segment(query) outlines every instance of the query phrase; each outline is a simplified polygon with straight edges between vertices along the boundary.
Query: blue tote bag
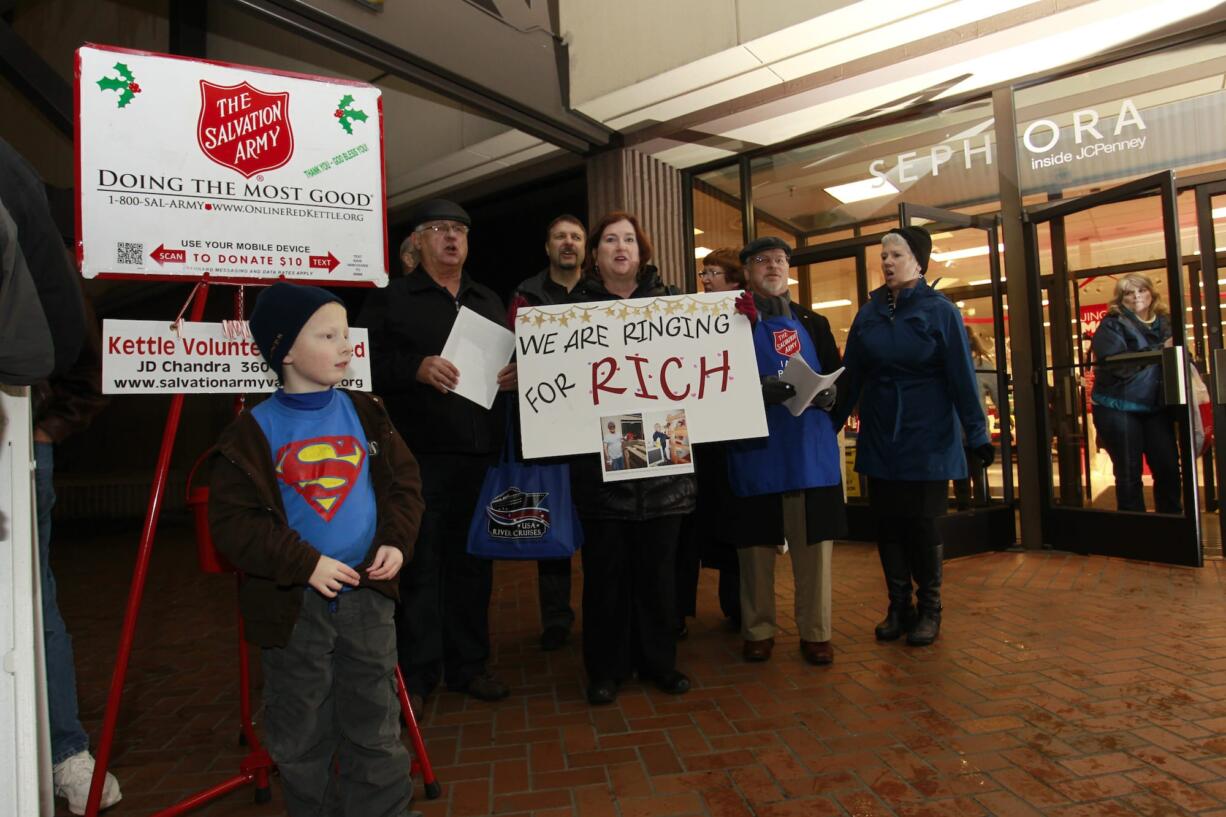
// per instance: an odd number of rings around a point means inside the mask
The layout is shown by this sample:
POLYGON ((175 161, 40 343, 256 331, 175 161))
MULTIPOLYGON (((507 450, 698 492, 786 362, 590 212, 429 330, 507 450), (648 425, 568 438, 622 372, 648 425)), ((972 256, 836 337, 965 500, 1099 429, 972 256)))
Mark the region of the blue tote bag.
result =
POLYGON ((507 440, 500 461, 488 469, 470 525, 467 551, 475 557, 500 560, 521 559, 553 559, 568 558, 581 547, 583 540, 582 527, 572 502, 569 465, 565 463, 536 464, 517 461, 514 457, 518 447, 515 432, 515 412, 509 412, 507 440))

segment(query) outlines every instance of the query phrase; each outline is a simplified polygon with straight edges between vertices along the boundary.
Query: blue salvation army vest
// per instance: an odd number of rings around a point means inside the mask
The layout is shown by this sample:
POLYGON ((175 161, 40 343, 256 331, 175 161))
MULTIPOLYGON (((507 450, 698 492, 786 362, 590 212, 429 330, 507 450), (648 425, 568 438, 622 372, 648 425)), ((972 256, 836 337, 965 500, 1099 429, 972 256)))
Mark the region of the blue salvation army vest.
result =
MULTIPOLYGON (((815 408, 809 408, 794 418, 785 405, 766 405, 768 437, 734 441, 729 444, 727 462, 729 482, 735 495, 744 497, 839 485, 842 479, 837 438, 828 413, 815 408)), ((791 356, 798 353, 817 373, 823 373, 812 339, 803 324, 792 314, 762 318, 755 325, 753 333, 758 370, 761 376, 778 376, 791 356)))

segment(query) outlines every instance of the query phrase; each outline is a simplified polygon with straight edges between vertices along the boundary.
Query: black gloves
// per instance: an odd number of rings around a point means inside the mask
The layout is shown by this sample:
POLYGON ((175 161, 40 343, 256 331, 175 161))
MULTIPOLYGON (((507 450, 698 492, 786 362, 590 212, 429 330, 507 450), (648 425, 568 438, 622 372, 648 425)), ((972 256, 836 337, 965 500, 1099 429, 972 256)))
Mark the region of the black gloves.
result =
POLYGON ((811 401, 812 406, 824 411, 831 411, 835 404, 837 396, 837 388, 834 384, 818 392, 811 401))
POLYGON ((973 453, 985 469, 995 461, 995 447, 990 443, 986 443, 973 449, 973 453))
POLYGON ((762 393, 765 404, 770 405, 780 404, 795 396, 795 388, 789 383, 782 381, 775 377, 768 377, 762 381, 762 393))

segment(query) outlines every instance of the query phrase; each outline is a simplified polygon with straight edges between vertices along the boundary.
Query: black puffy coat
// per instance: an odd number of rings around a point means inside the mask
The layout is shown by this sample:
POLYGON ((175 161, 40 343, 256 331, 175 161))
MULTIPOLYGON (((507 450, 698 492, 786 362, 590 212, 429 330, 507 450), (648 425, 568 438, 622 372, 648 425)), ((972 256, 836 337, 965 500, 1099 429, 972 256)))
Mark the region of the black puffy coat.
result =
MULTIPOLYGON (((571 459, 573 499, 581 517, 588 519, 608 519, 640 521, 660 517, 690 514, 696 507, 697 484, 694 475, 689 474, 610 482, 603 481, 599 454, 584 454, 571 459)), ((584 276, 570 294, 572 303, 613 300, 619 297, 607 291, 598 277, 584 276)), ((662 283, 655 268, 648 265, 640 276, 640 283, 631 298, 677 294, 662 283)))

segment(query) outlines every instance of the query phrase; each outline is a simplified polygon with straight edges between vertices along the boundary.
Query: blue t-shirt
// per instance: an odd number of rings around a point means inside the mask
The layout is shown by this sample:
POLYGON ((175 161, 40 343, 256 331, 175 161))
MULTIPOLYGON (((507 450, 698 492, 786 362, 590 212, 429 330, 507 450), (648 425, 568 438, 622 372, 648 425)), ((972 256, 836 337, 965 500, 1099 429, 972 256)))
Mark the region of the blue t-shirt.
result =
POLYGON ((377 521, 375 496, 370 478, 366 435, 348 395, 335 390, 292 396, 279 391, 251 411, 268 441, 280 492, 290 527, 323 554, 356 568, 364 559, 374 539, 377 521))

